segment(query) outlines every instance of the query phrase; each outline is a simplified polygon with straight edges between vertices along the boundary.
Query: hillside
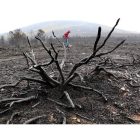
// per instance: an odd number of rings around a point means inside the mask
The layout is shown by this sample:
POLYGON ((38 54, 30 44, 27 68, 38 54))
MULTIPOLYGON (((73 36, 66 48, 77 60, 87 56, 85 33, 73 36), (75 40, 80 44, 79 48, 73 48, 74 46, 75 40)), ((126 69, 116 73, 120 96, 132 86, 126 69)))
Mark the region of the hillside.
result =
MULTIPOLYGON (((98 28, 100 25, 102 28, 102 36, 103 36, 107 35, 109 31, 110 31, 112 27, 109 27, 104 25, 93 23, 81 21, 66 21, 62 20, 64 21, 51 21, 38 23, 34 24, 21 28, 21 30, 30 36, 31 35, 36 34, 37 30, 39 29, 43 29, 45 32, 47 36, 52 36, 52 30, 54 30, 56 35, 58 36, 62 36, 67 30, 71 30, 71 36, 96 36, 98 28)), ((113 36, 132 36, 137 34, 138 36, 138 33, 134 32, 127 31, 119 29, 116 29, 113 34, 113 36)))

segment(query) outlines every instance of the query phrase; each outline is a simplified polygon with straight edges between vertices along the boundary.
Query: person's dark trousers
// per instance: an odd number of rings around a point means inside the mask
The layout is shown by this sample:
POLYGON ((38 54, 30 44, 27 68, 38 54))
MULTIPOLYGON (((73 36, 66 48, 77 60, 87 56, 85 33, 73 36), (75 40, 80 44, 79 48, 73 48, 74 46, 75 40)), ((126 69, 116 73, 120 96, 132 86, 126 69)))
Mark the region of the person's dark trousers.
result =
POLYGON ((68 38, 65 38, 65 47, 68 47, 68 38))

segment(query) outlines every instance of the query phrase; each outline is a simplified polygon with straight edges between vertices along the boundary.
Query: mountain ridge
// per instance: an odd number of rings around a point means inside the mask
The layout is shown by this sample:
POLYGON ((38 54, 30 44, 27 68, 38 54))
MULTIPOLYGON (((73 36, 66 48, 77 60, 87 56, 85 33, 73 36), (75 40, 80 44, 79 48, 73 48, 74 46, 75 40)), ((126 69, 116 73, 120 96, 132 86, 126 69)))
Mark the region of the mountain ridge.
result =
MULTIPOLYGON (((71 30, 71 36, 95 36, 97 35, 98 27, 101 27, 102 29, 102 36, 103 36, 107 35, 112 28, 108 26, 96 23, 89 22, 83 21, 77 21, 61 20, 58 20, 54 21, 46 21, 38 23, 32 24, 28 26, 20 28, 23 32, 29 36, 31 35, 35 35, 36 34, 38 29, 41 29, 45 31, 46 36, 52 36, 52 29, 58 37, 63 36, 63 35, 67 30, 71 30)), ((117 36, 140 35, 140 33, 129 31, 128 31, 121 29, 117 29, 117 27, 114 31, 113 36, 117 36)), ((8 33, 3 33, 6 34, 8 33)))

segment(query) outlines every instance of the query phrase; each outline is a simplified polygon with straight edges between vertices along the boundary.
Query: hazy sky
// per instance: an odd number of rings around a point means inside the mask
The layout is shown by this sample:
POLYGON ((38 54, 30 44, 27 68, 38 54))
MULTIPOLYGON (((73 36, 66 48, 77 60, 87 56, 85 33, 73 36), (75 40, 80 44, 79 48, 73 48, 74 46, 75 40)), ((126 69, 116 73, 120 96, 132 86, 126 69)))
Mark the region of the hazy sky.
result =
POLYGON ((62 20, 80 20, 92 22, 101 24, 109 26, 113 26, 118 18, 122 18, 121 19, 117 28, 131 31, 135 31, 140 32, 140 0, 0 0, 0 33, 8 32, 9 31, 36 23, 43 22, 43 21, 62 20))

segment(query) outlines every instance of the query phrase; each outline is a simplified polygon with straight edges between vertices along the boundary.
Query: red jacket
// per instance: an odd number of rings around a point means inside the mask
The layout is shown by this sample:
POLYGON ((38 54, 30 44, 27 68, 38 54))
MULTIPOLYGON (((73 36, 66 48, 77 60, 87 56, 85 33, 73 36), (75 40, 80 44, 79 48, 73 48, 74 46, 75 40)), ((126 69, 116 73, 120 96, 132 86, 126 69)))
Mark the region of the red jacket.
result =
POLYGON ((64 35, 65 38, 70 38, 68 36, 70 32, 70 30, 68 30, 64 35))

